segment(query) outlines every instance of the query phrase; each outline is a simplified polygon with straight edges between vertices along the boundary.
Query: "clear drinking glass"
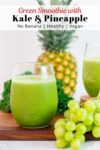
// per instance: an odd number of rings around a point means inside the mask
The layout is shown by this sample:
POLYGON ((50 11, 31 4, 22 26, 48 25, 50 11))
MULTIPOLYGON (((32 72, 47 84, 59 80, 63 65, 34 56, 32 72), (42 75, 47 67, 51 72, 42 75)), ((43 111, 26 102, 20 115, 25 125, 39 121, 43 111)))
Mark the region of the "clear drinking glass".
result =
POLYGON ((100 90, 100 44, 94 43, 96 44, 87 44, 86 47, 84 59, 83 66, 83 79, 84 85, 86 90, 89 95, 94 97, 97 96, 100 90))
POLYGON ((43 128, 49 126, 52 120, 56 113, 58 104, 57 94, 56 81, 53 68, 51 65, 42 65, 39 63, 21 63, 16 65, 13 74, 11 88, 11 95, 10 104, 12 113, 16 120, 19 124, 21 127, 28 128, 43 128))

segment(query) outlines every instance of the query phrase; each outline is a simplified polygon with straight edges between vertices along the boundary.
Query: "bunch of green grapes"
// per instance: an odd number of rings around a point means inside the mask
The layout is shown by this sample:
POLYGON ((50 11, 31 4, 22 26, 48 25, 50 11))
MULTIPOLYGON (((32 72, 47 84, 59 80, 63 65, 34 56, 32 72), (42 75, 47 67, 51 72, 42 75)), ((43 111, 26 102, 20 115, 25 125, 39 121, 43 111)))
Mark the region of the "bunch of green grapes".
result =
POLYGON ((98 100, 90 100, 83 103, 85 104, 80 105, 80 103, 78 101, 74 100, 69 102, 68 105, 69 110, 67 110, 64 114, 64 118, 62 119, 57 120, 54 126, 54 133, 56 137, 56 146, 59 148, 66 148, 71 146, 73 150, 79 150, 81 145, 85 140, 85 133, 88 132, 92 131, 92 133, 95 138, 99 138, 100 136, 100 101, 98 100))

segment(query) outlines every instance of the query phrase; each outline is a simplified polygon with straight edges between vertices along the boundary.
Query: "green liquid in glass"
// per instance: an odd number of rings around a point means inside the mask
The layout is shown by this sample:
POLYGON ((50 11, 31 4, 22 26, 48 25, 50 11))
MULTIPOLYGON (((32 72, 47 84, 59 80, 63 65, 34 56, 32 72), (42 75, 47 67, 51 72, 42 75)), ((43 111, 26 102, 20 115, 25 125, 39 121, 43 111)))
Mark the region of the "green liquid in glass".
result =
POLYGON ((100 58, 88 58, 90 59, 86 59, 84 60, 83 69, 83 79, 86 90, 90 96, 94 96, 93 97, 97 96, 100 90, 100 58))
POLYGON ((19 76, 14 79, 13 79, 11 87, 11 97, 10 102, 12 113, 16 120, 19 124, 20 126, 28 128, 40 128, 48 126, 52 120, 56 113, 58 104, 57 94, 56 83, 55 79, 51 76, 47 77, 47 80, 45 77, 39 76, 25 75, 23 76, 19 76))

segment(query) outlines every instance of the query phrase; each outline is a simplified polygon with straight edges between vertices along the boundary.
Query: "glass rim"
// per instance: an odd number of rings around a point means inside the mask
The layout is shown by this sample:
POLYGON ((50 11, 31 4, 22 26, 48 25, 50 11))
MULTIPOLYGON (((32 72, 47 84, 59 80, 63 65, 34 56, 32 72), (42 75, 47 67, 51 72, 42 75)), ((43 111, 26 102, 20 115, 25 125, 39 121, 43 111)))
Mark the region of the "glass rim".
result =
POLYGON ((31 62, 28 61, 26 62, 19 62, 15 64, 15 67, 18 66, 31 65, 31 66, 34 65, 32 66, 37 65, 41 67, 44 66, 48 66, 53 67, 53 65, 51 63, 43 64, 39 62, 36 62, 32 61, 34 62, 29 61, 31 62))
MULTIPOLYGON (((53 65, 49 63, 47 64, 43 64, 39 62, 18 62, 20 63, 16 63, 16 65, 14 67, 12 74, 12 79, 15 77, 24 73, 27 71, 32 71, 34 73, 34 69, 38 69, 39 68, 42 72, 43 70, 43 72, 38 75, 45 75, 45 76, 49 75, 49 74, 45 72, 46 69, 48 73, 48 69, 52 71, 51 75, 55 76, 54 71, 53 65)), ((34 75, 36 74, 32 74, 34 75)))
POLYGON ((100 46, 100 41, 93 41, 95 42, 90 43, 92 42, 86 42, 85 45, 87 45, 92 46, 90 45, 95 46, 100 46))
POLYGON ((85 55, 87 51, 88 48, 92 47, 96 48, 100 48, 100 42, 99 41, 95 42, 97 41, 93 42, 92 43, 90 42, 86 42, 85 44, 84 57, 87 57, 85 55))

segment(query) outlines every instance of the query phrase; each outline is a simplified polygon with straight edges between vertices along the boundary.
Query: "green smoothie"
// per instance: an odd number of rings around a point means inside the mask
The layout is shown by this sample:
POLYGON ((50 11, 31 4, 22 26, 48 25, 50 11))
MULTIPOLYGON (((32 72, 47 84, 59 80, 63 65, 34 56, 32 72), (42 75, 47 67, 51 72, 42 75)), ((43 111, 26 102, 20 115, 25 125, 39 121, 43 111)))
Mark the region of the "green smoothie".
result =
POLYGON ((84 61, 83 68, 83 79, 85 87, 89 95, 95 97, 93 96, 97 96, 100 90, 100 57, 98 58, 91 58, 87 59, 87 57, 84 61))
POLYGON ((57 97, 56 81, 55 81, 54 77, 50 76, 48 78, 40 76, 25 75, 23 76, 19 76, 13 79, 11 87, 11 97, 10 102, 12 113, 16 120, 19 124, 20 126, 28 128, 40 128, 48 126, 52 120, 56 113, 57 109, 58 102, 57 97))

